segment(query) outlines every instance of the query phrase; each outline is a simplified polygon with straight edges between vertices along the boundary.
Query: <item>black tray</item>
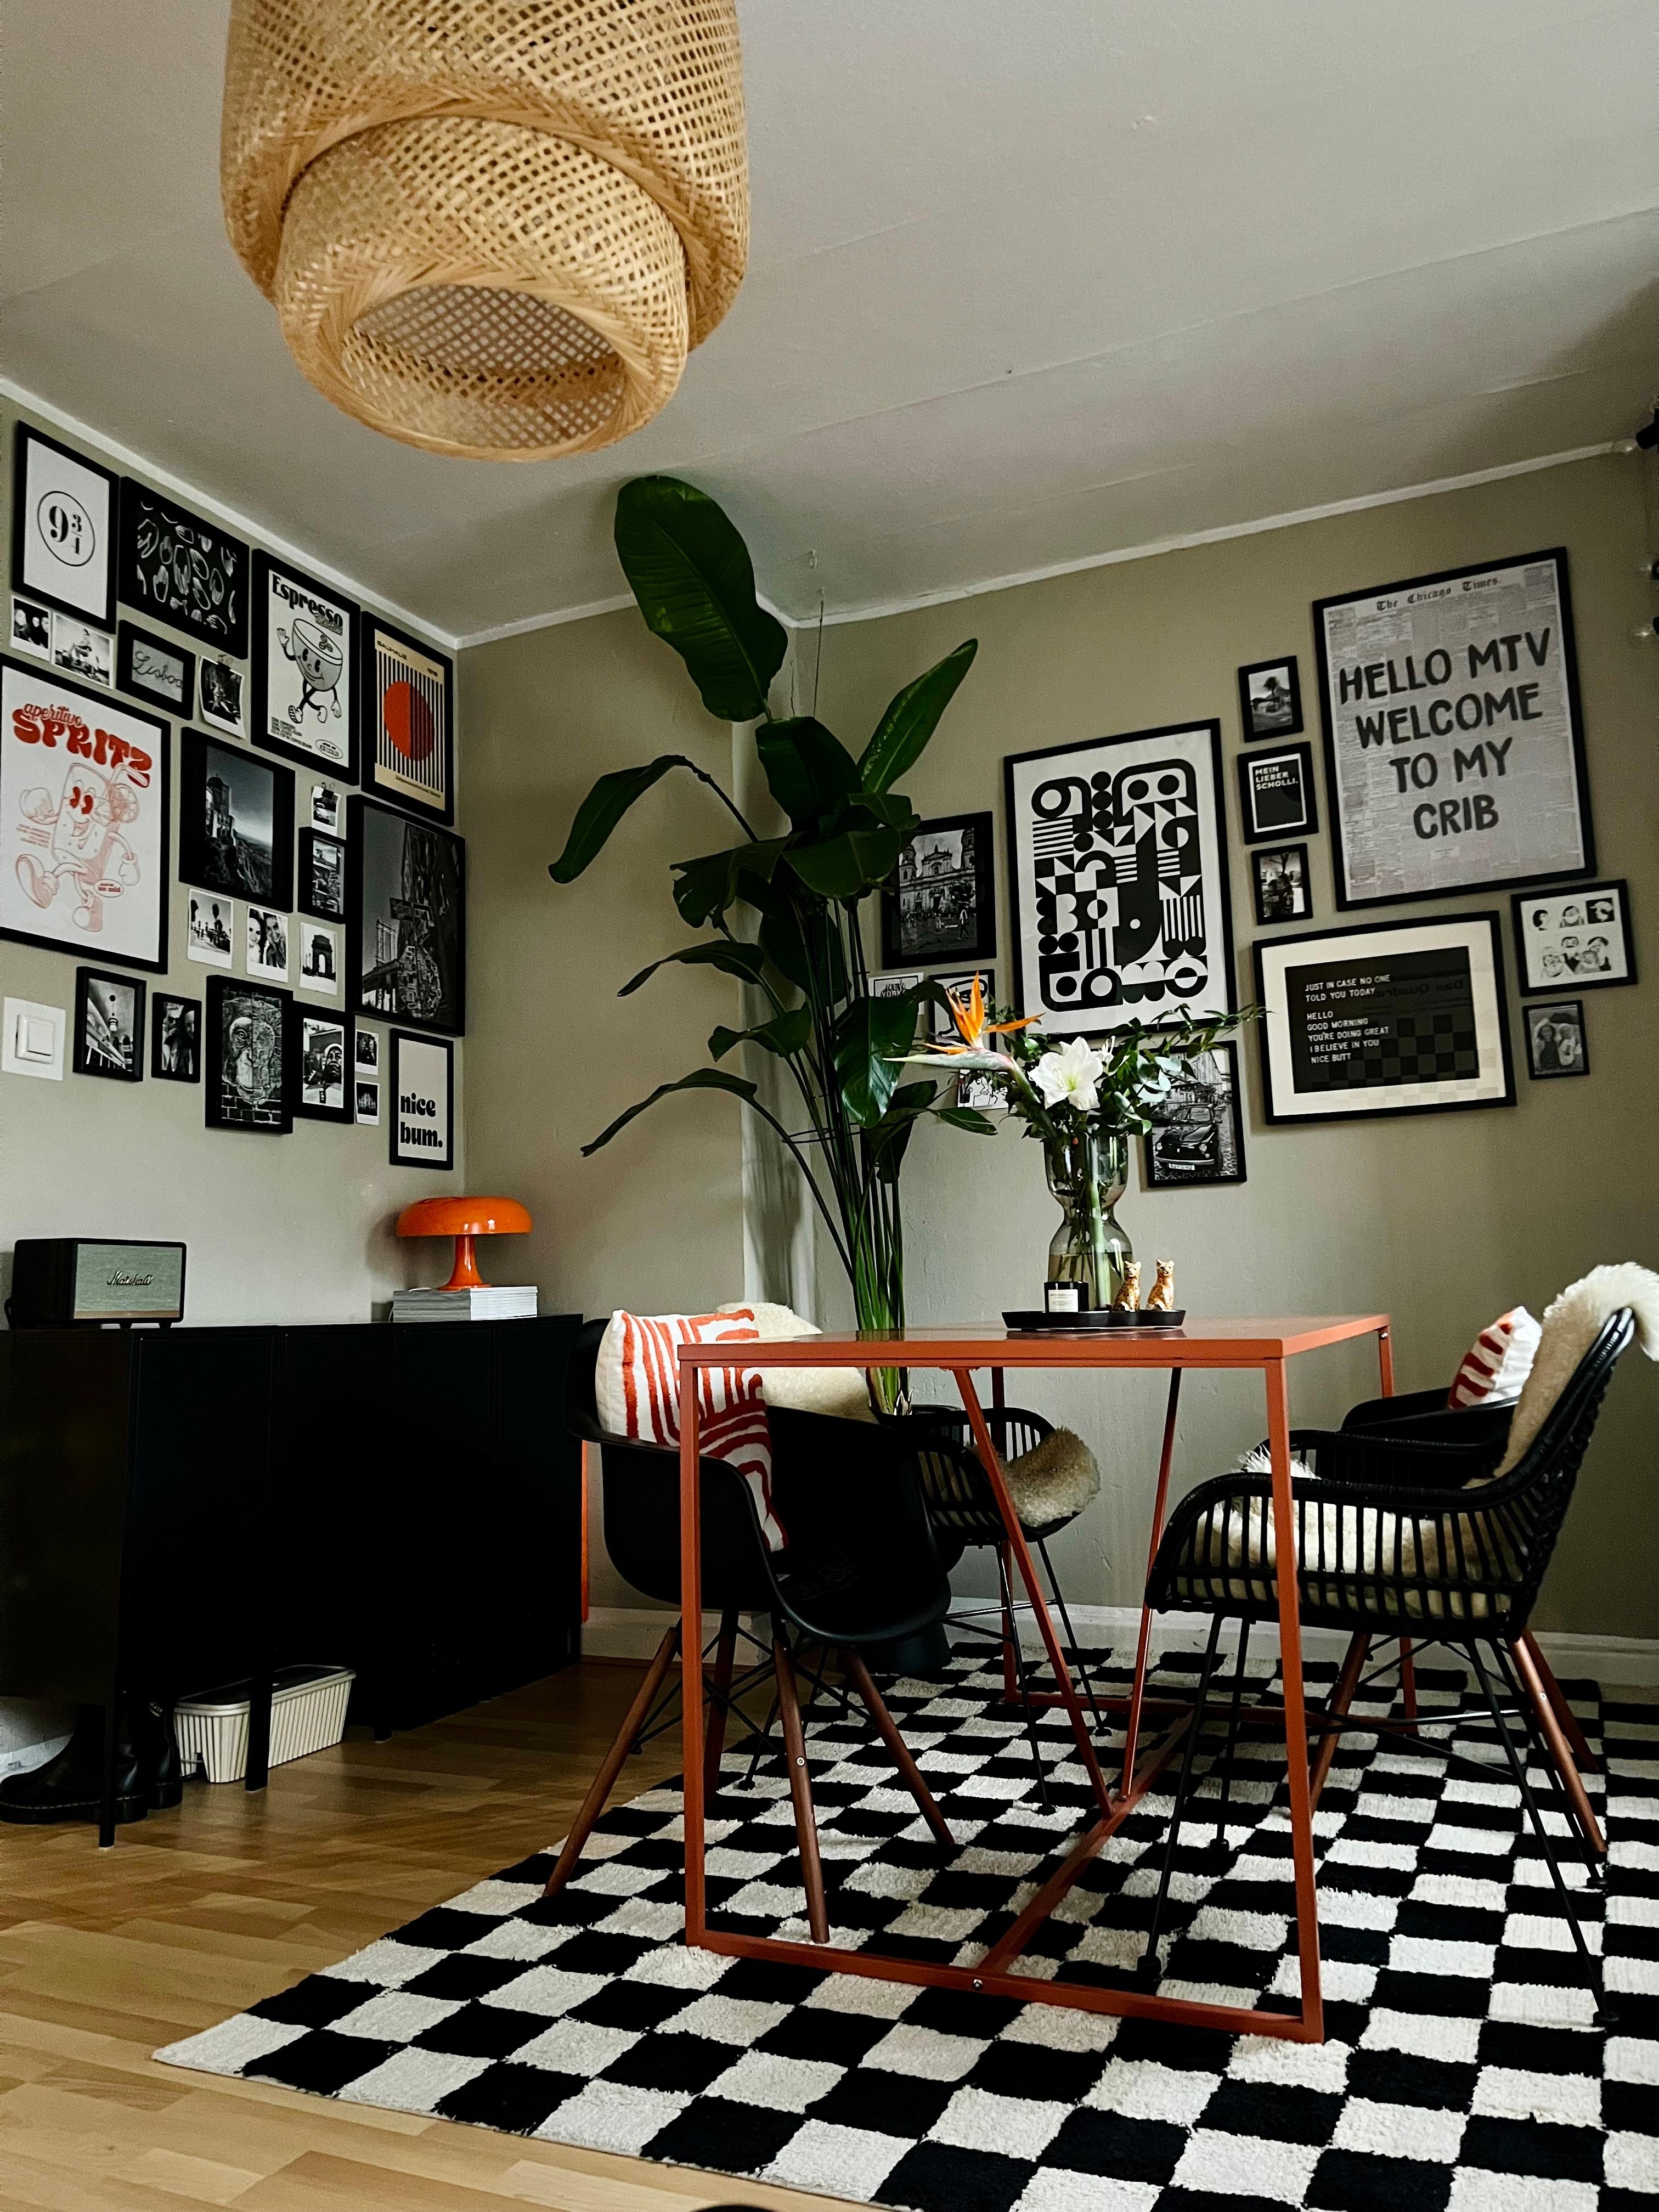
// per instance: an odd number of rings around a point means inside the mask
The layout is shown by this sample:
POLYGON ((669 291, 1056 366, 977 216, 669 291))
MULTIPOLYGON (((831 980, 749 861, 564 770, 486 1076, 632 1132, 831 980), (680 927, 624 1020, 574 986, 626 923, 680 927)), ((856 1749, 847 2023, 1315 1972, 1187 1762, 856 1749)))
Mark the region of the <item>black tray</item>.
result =
POLYGON ((1111 1328, 1176 1328, 1184 1323, 1185 1310, 1122 1311, 1095 1309, 1079 1312, 1051 1313, 1042 1310, 1005 1311, 1002 1317, 1008 1329, 1023 1332, 1086 1333, 1111 1328))

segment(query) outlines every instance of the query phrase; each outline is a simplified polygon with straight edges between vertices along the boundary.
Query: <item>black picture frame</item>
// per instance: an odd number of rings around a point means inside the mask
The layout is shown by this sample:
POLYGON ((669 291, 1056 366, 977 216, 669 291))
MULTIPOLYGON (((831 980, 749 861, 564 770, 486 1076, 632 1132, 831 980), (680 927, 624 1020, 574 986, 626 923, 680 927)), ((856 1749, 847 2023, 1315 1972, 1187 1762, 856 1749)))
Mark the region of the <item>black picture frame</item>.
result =
MULTIPOLYGON (((118 532, 119 481, 113 471, 20 419, 15 429, 10 586, 15 592, 106 629, 113 629, 116 617, 116 542, 118 532), (80 526, 92 531, 95 543, 83 562, 75 562, 76 570, 84 566, 89 580, 95 577, 100 587, 76 599, 54 588, 30 550, 37 538, 45 546, 39 511, 48 492, 36 493, 35 451, 70 462, 100 482, 104 488, 103 531, 97 532, 98 518, 79 499, 71 501, 79 510, 80 526)), ((71 572, 55 563, 61 580, 68 581, 71 572)))
MULTIPOLYGON (((1580 699, 1568 557, 1565 547, 1557 546, 1516 556, 1485 561, 1316 600, 1312 607, 1323 745, 1332 824, 1331 845, 1335 906, 1344 911, 1503 890, 1524 883, 1566 882, 1596 873, 1595 844, 1580 699), (1340 702, 1332 702, 1330 628, 1336 611, 1364 601, 1387 599, 1402 612, 1440 597, 1468 600, 1450 589, 1472 579, 1488 579, 1546 563, 1553 564, 1560 635, 1562 698, 1565 709, 1581 855, 1579 865, 1552 869, 1534 866, 1489 874, 1443 868, 1395 890, 1356 892, 1351 867, 1336 722, 1340 702)), ((1401 686, 1384 713, 1403 713, 1406 741, 1397 745, 1388 736, 1373 750, 1379 759, 1415 751, 1425 740, 1411 732, 1415 726, 1431 740, 1454 735, 1429 727, 1432 702, 1410 691, 1411 678, 1425 678, 1431 647, 1411 654, 1396 649, 1392 680, 1401 686)), ((1438 781, 1396 793, 1407 811, 1449 795, 1438 781)), ((1466 655, 1486 650, 1466 634, 1458 641, 1466 655)), ((1386 668, 1391 656, 1384 650, 1375 665, 1386 668)))
POLYGON ((1521 995, 1558 994, 1636 984, 1638 979, 1630 911, 1628 879, 1619 878, 1562 887, 1537 887, 1511 895, 1511 914, 1521 995), (1622 955, 1610 973, 1595 965, 1577 964, 1597 955, 1594 939, 1617 923, 1622 955), (1547 930, 1540 929, 1536 919, 1540 912, 1560 908, 1560 917, 1547 930), (1609 901, 1614 908, 1612 916, 1601 915, 1597 908, 1609 901), (1581 905, 1584 910, 1582 921, 1568 920, 1581 905), (1559 958, 1559 969, 1551 967, 1552 951, 1559 958), (1583 934, 1583 945, 1572 941, 1583 934))
POLYGON ((73 1037, 72 1068, 75 1074, 127 1083, 143 1080, 147 987, 142 977, 125 972, 80 965, 76 969, 73 1037), (123 1044, 120 1031, 111 1025, 125 1017, 130 1021, 123 1044))
POLYGON ((355 1119, 355 1078, 352 1068, 353 1025, 349 1016, 317 1005, 290 1000, 289 1016, 291 1030, 289 1049, 293 1085, 293 1114, 297 1118, 349 1126, 355 1119), (337 1039, 339 1059, 337 1084, 322 1085, 312 1079, 320 1073, 315 1059, 327 1036, 337 1039), (334 1104, 308 1094, 322 1088, 337 1088, 339 1095, 334 1104))
POLYGON ((355 785, 359 773, 359 727, 362 712, 358 667, 361 611, 356 601, 274 556, 259 550, 253 557, 251 710, 247 719, 253 744, 299 765, 355 785), (319 726, 313 742, 306 743, 307 717, 316 709, 319 726), (340 729, 331 729, 329 710, 317 702, 331 700, 340 729))
POLYGON ((1285 844, 1261 845, 1251 848, 1252 883, 1256 923, 1262 927, 1274 927, 1288 921, 1311 920, 1313 914, 1310 848, 1305 842, 1295 842, 1285 844))
POLYGON ((924 820, 901 859, 894 878, 881 888, 880 901, 882 962, 884 968, 959 966, 965 962, 990 962, 997 957, 994 814, 988 810, 924 820), (968 923, 951 933, 943 914, 938 927, 928 929, 928 907, 951 906, 968 923))
POLYGON ((361 785, 365 794, 425 820, 452 827, 455 817, 453 661, 451 657, 368 610, 362 610, 360 623, 361 717, 360 726, 361 785))
POLYGON ((258 1136, 287 1136, 293 1128, 292 994, 284 988, 240 976, 215 975, 208 979, 204 1053, 204 1121, 207 1127, 258 1136), (251 1048, 239 1043, 236 1025, 246 1018, 263 1033, 251 1048), (270 1079, 274 1060, 275 1081, 270 1079))
POLYGON ((454 1166, 454 1045, 451 1040, 393 1028, 388 1037, 389 1061, 384 1101, 388 1125, 388 1158, 390 1165, 447 1170, 454 1166), (406 1122, 405 1115, 410 1098, 437 1096, 426 1072, 431 1066, 426 1054, 442 1054, 445 1140, 441 1146, 399 1142, 407 1130, 424 1130, 427 1117, 411 1113, 406 1122))
POLYGON ((348 912, 348 848, 346 840, 310 829, 300 830, 296 867, 295 901, 298 912, 311 919, 338 924, 346 922, 348 912))
POLYGON ((1241 1184, 1248 1180, 1240 1061, 1235 1044, 1224 1041, 1184 1065, 1166 1102, 1172 1108, 1143 1139, 1143 1186, 1147 1189, 1212 1188, 1241 1184))
MULTIPOLYGON (((1412 917, 1255 940, 1252 946, 1256 1001, 1264 1010, 1257 1032, 1265 1116, 1270 1124, 1288 1125, 1512 1106, 1516 1099, 1499 917, 1496 909, 1461 915, 1412 917), (1352 1085, 1297 1083, 1296 1062, 1313 1058, 1306 1045, 1297 1053, 1298 1024, 1288 1002, 1284 975, 1290 968, 1317 965, 1359 970, 1358 980, 1338 983, 1338 994, 1389 982, 1376 972, 1383 961, 1458 950, 1466 952, 1477 1042, 1476 1069, 1464 1081, 1480 1095, 1448 1096, 1456 1077, 1439 1069, 1431 1079, 1371 1080, 1352 1085), (1309 949, 1316 946, 1327 957, 1315 963, 1309 949), (1484 1025, 1486 1051, 1477 1049, 1484 1025), (1376 1097, 1376 1104, 1354 1103, 1376 1097)), ((1357 1020, 1358 1000, 1333 1001, 1321 1019, 1357 1020)), ((1418 1003, 1410 1018, 1422 1019, 1423 978, 1412 988, 1418 1003)), ((1385 1041, 1374 1056, 1383 1062, 1395 1054, 1385 1041)))
POLYGON ((1526 1044, 1528 1074, 1533 1081, 1587 1076, 1591 1070, 1583 1000, 1576 998, 1540 1001, 1522 1007, 1522 1022, 1526 1044), (1562 1039, 1559 1030, 1563 1017, 1568 1018, 1571 1024, 1568 1064, 1561 1064, 1562 1039), (1543 1034, 1547 1022, 1556 1034, 1547 1037, 1543 1034), (1547 1064, 1552 1056, 1557 1064, 1547 1064))
POLYGON ((118 624, 115 687, 158 707, 180 720, 188 720, 194 714, 196 656, 187 649, 138 627, 123 617, 118 624), (140 674, 135 663, 140 648, 161 654, 179 664, 179 684, 176 697, 140 674))
POLYGON ((252 754, 246 748, 191 728, 181 732, 179 873, 182 882, 215 895, 292 912, 294 902, 293 878, 295 779, 291 770, 252 754), (235 830, 235 806, 240 797, 250 823, 270 822, 268 854, 258 832, 246 837, 235 830), (269 869, 269 889, 262 886, 261 854, 269 869), (210 793, 214 780, 223 787, 225 798, 210 793))
POLYGON ((234 533, 134 477, 121 478, 118 585, 122 603, 234 659, 246 659, 249 631, 249 547, 234 533))
POLYGON ((1304 727, 1297 657, 1294 654, 1286 654, 1238 667, 1237 673, 1242 732, 1245 741, 1285 738, 1300 734, 1304 727), (1282 672, 1288 672, 1288 682, 1283 686, 1286 704, 1283 720, 1262 719, 1261 703, 1252 697, 1251 679, 1259 678, 1270 679, 1282 672))
POLYGON ((150 1074, 153 1079, 191 1084, 200 1083, 204 1043, 204 1008, 200 1000, 157 989, 153 994, 149 1010, 151 1046, 150 1074))
POLYGON ((465 844, 454 832, 358 795, 348 800, 348 916, 346 927, 347 1010, 355 1014, 453 1037, 465 1033, 465 844))
POLYGON ((1280 843, 1319 832, 1318 805, 1311 743, 1304 741, 1242 753, 1237 759, 1242 839, 1248 845, 1271 842, 1280 843), (1293 788, 1285 775, 1286 765, 1294 763, 1293 788), (1283 818, 1263 819, 1268 812, 1282 813, 1283 818))
POLYGON ((0 926, 0 938, 73 955, 94 951, 103 961, 159 975, 167 972, 170 894, 171 724, 106 692, 89 690, 35 662, 0 654, 0 695, 5 695, 5 714, 0 717, 0 818, 9 840, 1 861, 9 876, 23 874, 26 856, 38 864, 41 880, 30 896, 58 929, 0 926), (57 869, 47 869, 52 829, 71 808, 84 815, 70 787, 70 773, 80 758, 89 758, 101 787, 125 780, 138 799, 138 815, 118 815, 111 798, 94 799, 94 823, 100 803, 109 814, 105 827, 112 841, 76 870, 73 851, 57 869), (100 888, 103 879, 117 866, 138 866, 136 881, 124 884, 121 896, 127 899, 151 872, 144 909, 154 923, 154 957, 147 929, 143 950, 121 951, 96 940, 115 902, 100 888), (142 770, 130 751, 118 779, 110 747, 100 765, 94 733, 100 730, 129 745, 137 740, 113 726, 118 719, 147 740, 142 770), (94 711, 77 734, 91 744, 85 756, 68 754, 63 717, 73 702, 84 700, 94 711), (131 820, 144 819, 144 850, 137 855, 130 830, 131 820), (32 741, 25 742, 16 717, 23 710, 32 741), (45 815, 32 796, 39 789, 49 808, 45 815), (33 850, 27 854, 21 841, 26 829, 33 850), (100 919, 95 930, 82 918, 95 912, 100 919), (144 795, 153 797, 153 809, 146 814, 144 795), (57 742, 47 746, 48 723, 57 742))

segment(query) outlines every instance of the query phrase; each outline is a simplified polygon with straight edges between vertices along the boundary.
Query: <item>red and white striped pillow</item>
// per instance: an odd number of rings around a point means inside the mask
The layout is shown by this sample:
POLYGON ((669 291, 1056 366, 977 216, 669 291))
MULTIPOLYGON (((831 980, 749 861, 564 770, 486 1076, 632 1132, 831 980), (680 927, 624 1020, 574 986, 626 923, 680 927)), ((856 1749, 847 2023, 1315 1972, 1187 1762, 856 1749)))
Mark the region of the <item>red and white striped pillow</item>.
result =
POLYGON ((1481 1332, 1461 1364, 1448 1396, 1448 1407, 1456 1409, 1512 1402, 1517 1399, 1531 1370, 1540 1340, 1540 1325, 1522 1305, 1502 1315, 1481 1332))
MULTIPOLYGON (((752 1309, 744 1307, 726 1314, 646 1316, 615 1310, 600 1341, 595 1374, 596 1407, 601 1427, 612 1435, 673 1447, 680 1443, 678 1347, 685 1343, 756 1343, 761 1340, 752 1309)), ((730 1462, 750 1486, 767 1547, 775 1552, 786 1548, 787 1534, 772 1506, 770 1441, 760 1371, 735 1366, 697 1370, 700 1449, 702 1455, 730 1462)))

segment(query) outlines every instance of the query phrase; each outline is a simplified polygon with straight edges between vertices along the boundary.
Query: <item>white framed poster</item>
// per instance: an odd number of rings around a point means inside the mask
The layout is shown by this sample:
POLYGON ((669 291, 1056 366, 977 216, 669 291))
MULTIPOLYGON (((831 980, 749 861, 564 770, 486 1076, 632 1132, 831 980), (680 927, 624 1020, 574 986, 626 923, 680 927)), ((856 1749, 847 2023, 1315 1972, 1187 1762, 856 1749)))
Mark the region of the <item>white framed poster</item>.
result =
POLYGON ((1047 1035, 1094 1035, 1134 1022, 1155 1024, 1181 1019, 1182 1008, 1231 1012, 1235 1006, 1230 902, 1218 721, 1207 720, 1074 744, 1006 759, 1005 782, 1014 934, 1014 999, 1020 1012, 1041 1018, 1047 1035))
POLYGON ((0 936, 159 972, 166 970, 168 884, 168 723, 71 683, 53 671, 0 658, 0 936))
POLYGON ((1313 607, 1334 845, 1336 904, 1342 909, 1593 873, 1595 862, 1565 552, 1559 548, 1320 600, 1313 607))
POLYGON ((11 586, 68 614, 81 617, 106 629, 112 628, 115 617, 114 545, 117 489, 116 476, 21 421, 15 434, 11 586))
POLYGON ((357 778, 359 706, 355 682, 358 612, 356 604, 269 555, 258 552, 253 561, 252 735, 255 744, 307 766, 325 764, 350 782, 357 778))
POLYGON ((445 1170, 453 1168, 453 1047, 451 1043, 393 1029, 390 1035, 389 1159, 393 1166, 418 1166, 445 1170))
POLYGON ((1257 941, 1254 946, 1257 1000, 1262 1006, 1261 1046, 1266 1118, 1276 1124, 1515 1103, 1498 915, 1487 912, 1352 927, 1257 941))

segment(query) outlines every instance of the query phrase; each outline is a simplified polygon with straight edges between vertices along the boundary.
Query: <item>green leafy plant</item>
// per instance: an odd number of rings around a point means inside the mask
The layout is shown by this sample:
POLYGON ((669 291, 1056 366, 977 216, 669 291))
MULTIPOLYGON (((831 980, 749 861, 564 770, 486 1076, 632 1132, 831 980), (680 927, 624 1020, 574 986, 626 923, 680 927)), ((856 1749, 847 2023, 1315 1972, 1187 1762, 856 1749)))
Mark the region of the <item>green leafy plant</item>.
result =
POLYGON ((626 997, 666 966, 707 966, 753 988, 767 1007, 764 1019, 744 1030, 717 1026, 708 1042, 713 1065, 659 1085, 582 1149, 593 1153, 664 1096, 690 1090, 723 1090, 763 1115, 795 1159, 850 1283, 860 1327, 896 1327, 905 1316, 899 1173, 916 1121, 929 1115, 974 1127, 932 1079, 898 1080, 923 1003, 945 1003, 938 985, 925 982, 893 997, 872 997, 859 919, 861 906, 890 875, 920 823, 913 806, 893 787, 921 757, 973 660, 977 641, 969 640, 897 693, 857 759, 811 714, 774 717, 767 696, 787 647, 783 627, 759 605, 749 550, 716 501, 672 477, 649 476, 623 487, 614 525, 617 556, 649 629, 681 655, 708 712, 729 722, 754 722, 757 761, 788 831, 761 837, 717 780, 683 753, 601 777, 579 809, 551 877, 569 884, 594 860, 630 806, 671 770, 684 769, 715 792, 742 833, 741 842, 672 866, 674 904, 685 924, 714 933, 653 963, 621 988, 626 997), (805 1127, 791 1129, 759 1099, 757 1084, 718 1064, 746 1042, 779 1060, 799 1093, 805 1127))

